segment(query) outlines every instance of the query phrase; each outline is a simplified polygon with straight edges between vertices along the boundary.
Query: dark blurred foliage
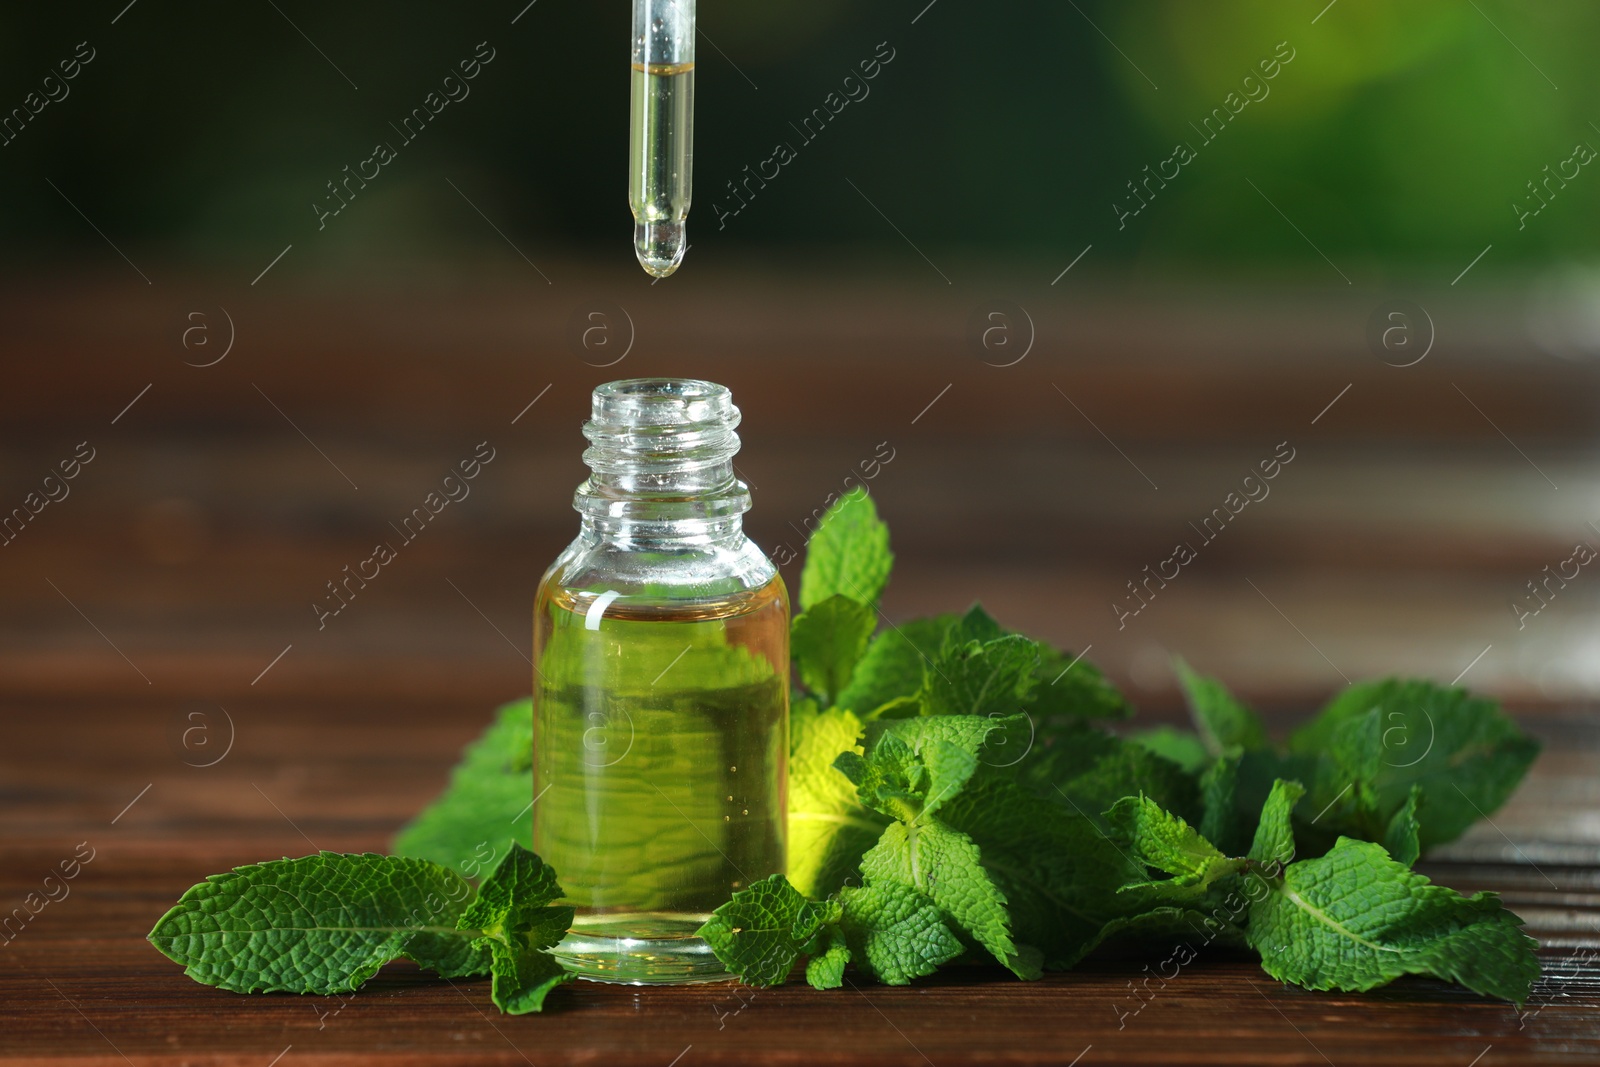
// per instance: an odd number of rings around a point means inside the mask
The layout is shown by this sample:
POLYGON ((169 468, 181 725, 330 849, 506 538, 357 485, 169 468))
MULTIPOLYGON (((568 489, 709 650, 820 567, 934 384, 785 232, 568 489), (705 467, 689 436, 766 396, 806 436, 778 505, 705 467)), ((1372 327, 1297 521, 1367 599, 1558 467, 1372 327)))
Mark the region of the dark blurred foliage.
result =
MULTIPOLYGON (((1523 230, 1511 205, 1582 141, 1600 147, 1595 41, 1600 40, 1600 5, 1572 0, 1519 4, 1504 0, 1198 0, 845 3, 841 0, 701 0, 695 200, 690 235, 704 248, 903 244, 883 215, 922 247, 956 246, 1063 261, 1091 241, 1108 257, 1174 266, 1321 264, 1308 240, 1347 266, 1465 261, 1491 241, 1499 263, 1583 255, 1600 234, 1600 176, 1587 167, 1523 230), (1196 124, 1285 40, 1296 57, 1213 143, 1201 145, 1196 124), (802 145, 791 126, 820 105, 884 41, 896 58, 812 143, 802 145), (712 208, 729 180, 768 157, 779 140, 797 147, 799 157, 720 231, 712 208), (1199 153, 1143 213, 1119 230, 1114 204, 1127 198, 1126 182, 1171 155, 1175 141, 1189 141, 1199 153)), ((99 0, 93 3, 9 5, 0 19, 0 110, 10 111, 84 40, 97 57, 0 152, 4 261, 22 268, 102 241, 51 183, 120 246, 156 247, 203 264, 260 264, 291 240, 324 265, 498 243, 462 194, 534 256, 626 244, 627 4, 584 0, 318 5, 299 0, 241 0, 235 3, 99 0), (482 40, 497 58, 325 231, 311 206, 346 164, 354 166, 482 40)))

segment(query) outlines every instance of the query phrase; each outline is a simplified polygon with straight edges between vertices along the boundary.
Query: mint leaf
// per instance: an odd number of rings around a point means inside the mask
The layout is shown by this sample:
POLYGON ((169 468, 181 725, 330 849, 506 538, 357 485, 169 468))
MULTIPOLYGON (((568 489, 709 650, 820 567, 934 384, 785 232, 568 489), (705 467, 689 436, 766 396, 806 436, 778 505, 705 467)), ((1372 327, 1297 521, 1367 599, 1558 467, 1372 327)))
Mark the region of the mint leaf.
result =
POLYGON ((820 695, 830 704, 835 703, 850 681, 856 663, 863 655, 876 624, 875 612, 871 607, 845 595, 834 595, 794 618, 791 628, 791 653, 807 688, 820 695))
POLYGON ((1092 664, 1078 656, 1073 656, 1041 643, 1039 647, 1039 661, 1033 672, 1035 684, 1030 695, 1019 704, 1019 709, 1042 721, 1063 716, 1085 719, 1124 719, 1133 715, 1133 708, 1125 696, 1092 664))
POLYGON ((887 583, 893 559, 889 546, 888 529, 878 518, 873 501, 863 488, 848 492, 828 509, 809 541, 801 576, 800 603, 803 610, 808 611, 830 597, 841 594, 874 606, 887 583))
POLYGON ((1045 731, 1043 727, 1030 755, 1018 768, 1023 780, 1041 794, 1094 821, 1123 797, 1144 793, 1166 809, 1187 817, 1199 811, 1199 796, 1195 780, 1179 766, 1134 742, 1123 740, 1084 722, 1070 722, 1045 731))
POLYGON ((837 890, 857 868, 861 857, 876 841, 889 820, 862 804, 855 785, 833 765, 838 755, 856 751, 863 727, 856 715, 839 707, 819 712, 812 700, 797 701, 791 710, 788 813, 788 877, 799 892, 808 897, 821 898, 837 890))
POLYGON ((852 752, 842 753, 834 765, 856 785, 859 798, 864 805, 893 818, 909 822, 933 815, 941 805, 965 784, 977 768, 976 745, 967 748, 937 736, 919 738, 915 747, 896 733, 886 733, 877 740, 868 758, 852 752))
POLYGON ((1146 865, 1172 875, 1170 880, 1158 883, 1138 883, 1203 890, 1218 879, 1238 872, 1244 865, 1244 859, 1230 859, 1180 818, 1166 811, 1148 797, 1140 796, 1121 799, 1105 814, 1116 836, 1127 845, 1133 856, 1146 865))
POLYGON ((329 994, 356 990, 385 963, 404 956, 447 977, 493 976, 493 1000, 511 1014, 539 1010, 548 990, 572 977, 546 951, 571 927, 572 908, 544 906, 561 893, 554 876, 533 854, 515 844, 475 899, 469 882, 445 866, 416 858, 330 853, 241 867, 192 886, 150 932, 149 940, 197 981, 237 992, 276 991, 329 994))
POLYGON ((957 798, 978 767, 977 752, 993 723, 985 717, 923 718, 895 724, 878 737, 864 757, 853 752, 843 753, 835 763, 856 785, 862 803, 896 819, 883 832, 877 843, 861 859, 861 874, 868 885, 891 883, 910 887, 930 898, 939 908, 943 919, 965 932, 1021 977, 1037 977, 1037 961, 1011 940, 1005 897, 981 864, 977 846, 969 837, 940 821, 936 813, 957 798))
POLYGON ((924 674, 940 650, 945 634, 956 619, 952 614, 892 625, 872 639, 865 654, 856 665, 849 683, 838 696, 836 704, 854 711, 865 719, 889 701, 916 696, 922 690, 924 674))
POLYGON ((1417 812, 1422 803, 1422 786, 1413 783, 1406 802, 1395 812, 1385 832, 1383 844, 1393 858, 1408 867, 1413 866, 1420 855, 1420 825, 1417 812))
POLYGON ((946 632, 940 646, 940 652, 946 653, 959 649, 974 641, 982 643, 1011 635, 979 604, 975 603, 963 615, 956 617, 946 632))
POLYGON ((948 626, 938 647, 942 658, 931 664, 930 686, 947 680, 944 659, 959 658, 973 642, 986 647, 1005 638, 1015 639, 1008 644, 1020 648, 1025 640, 1034 652, 1033 665, 1019 685, 1008 707, 958 709, 972 714, 986 710, 1021 711, 1041 720, 1056 719, 1125 718, 1133 712, 1130 703, 1092 664, 1005 629, 979 605, 975 605, 948 626))
POLYGON ((817 990, 842 986, 845 966, 854 960, 866 973, 886 983, 902 985, 961 955, 966 948, 945 924, 936 903, 912 887, 893 880, 842 889, 836 901, 808 902, 780 875, 773 875, 735 893, 698 931, 727 968, 751 986, 781 985, 801 958, 808 956, 806 979, 817 990))
POLYGON ((151 931, 147 939, 196 981, 236 992, 340 993, 357 989, 390 960, 407 957, 455 978, 489 971, 488 953, 474 948, 455 927, 473 893, 470 884, 450 869, 419 859, 324 852, 317 855, 250 865, 210 877, 187 890, 151 931))
POLYGON ((888 820, 861 804, 856 785, 833 765, 841 753, 855 752, 863 726, 853 713, 839 708, 819 712, 811 701, 796 702, 791 714, 791 745, 789 765, 789 877, 800 892, 809 897, 821 897, 836 890, 859 864, 860 857, 877 839, 888 820))
POLYGON ((1254 839, 1248 854, 1250 859, 1275 871, 1291 861, 1296 853, 1291 817, 1295 806, 1305 793, 1305 789, 1298 781, 1276 780, 1262 809, 1254 839))
POLYGON ((844 969, 853 956, 846 942, 844 932, 838 927, 827 927, 820 936, 820 943, 816 946, 821 950, 807 962, 805 974, 808 984, 819 990, 835 989, 842 986, 844 969))
POLYGON ((1245 850, 1238 824, 1236 797, 1242 755, 1236 751, 1231 751, 1214 760, 1203 772, 1199 781, 1201 819, 1199 830, 1201 835, 1214 843, 1226 854, 1235 855, 1245 850))
POLYGON ((569 972, 548 952, 534 950, 531 946, 519 945, 515 936, 507 940, 483 939, 490 946, 492 965, 491 1000, 506 1014, 522 1014, 541 1011, 547 994, 557 986, 573 980, 575 976, 569 972))
MULTIPOLYGON (((973 640, 981 645, 1006 637, 1021 637, 1006 631, 978 605, 962 616, 946 615, 913 620, 884 631, 872 641, 838 703, 871 718, 886 704, 923 694, 925 676, 931 689, 959 679, 946 678, 940 656, 959 657, 962 649, 973 640)), ((1131 704, 1091 663, 1034 642, 1037 658, 1027 678, 1021 679, 1008 704, 986 708, 1009 713, 1020 711, 1041 722, 1057 718, 1124 718, 1132 713, 1131 704)), ((952 710, 942 702, 929 711, 940 714, 952 710)), ((957 707, 957 712, 973 712, 972 707, 957 707)))
POLYGON ((1421 785, 1428 799, 1428 815, 1418 834, 1422 850, 1456 839, 1470 824, 1493 813, 1510 795, 1539 751, 1539 743, 1523 734, 1493 701, 1478 698, 1461 689, 1442 687, 1426 681, 1392 679, 1354 685, 1330 703, 1317 718, 1290 736, 1290 754, 1315 763, 1308 806, 1319 808, 1334 801, 1351 781, 1351 771, 1361 776, 1352 792, 1364 790, 1370 803, 1345 797, 1318 823, 1342 832, 1378 840, 1407 800, 1413 785, 1421 785))
MULTIPOLYGON (((1203 945, 1216 944, 1231 948, 1245 948, 1247 944, 1245 931, 1230 921, 1219 918, 1215 912, 1209 914, 1192 907, 1164 905, 1112 920, 1105 924, 1091 948, 1110 942, 1129 942, 1137 944, 1169 944, 1197 940, 1203 945)), ((1185 964, 1196 954, 1191 947, 1189 958, 1177 962, 1185 964)))
POLYGON ((774 874, 734 893, 733 898, 716 909, 696 933, 710 945, 719 960, 745 983, 757 987, 781 985, 824 925, 839 922, 840 905, 836 902, 813 903, 806 900, 782 875, 774 874))
POLYGON ((1107 921, 1149 904, 1144 900, 1117 896, 1120 885, 1146 876, 1085 815, 1068 811, 1021 788, 1010 768, 978 763, 973 757, 986 748, 985 736, 1025 717, 931 716, 891 723, 867 759, 841 760, 861 781, 863 799, 902 819, 863 860, 862 870, 871 885, 893 880, 930 895, 952 927, 966 932, 1022 977, 1034 977, 1039 961, 1054 967, 1070 966, 1096 943, 1107 921), (969 912, 951 903, 951 896, 968 896, 969 912))
POLYGON ((1263 969, 1276 978, 1312 989, 1363 991, 1380 986, 1403 974, 1431 975, 1519 1004, 1525 1002, 1539 971, 1535 941, 1520 931, 1521 920, 1501 907, 1497 896, 1484 892, 1466 898, 1405 868, 1376 844, 1341 837, 1327 856, 1291 864, 1249 911, 1249 941, 1261 953, 1263 969))
POLYGON ((1063 968, 1073 965, 1099 941, 1104 924, 1141 906, 1143 902, 1117 892, 1123 884, 1146 875, 1086 817, 1027 792, 1005 770, 983 766, 970 782, 942 808, 939 819, 977 843, 982 867, 1006 901, 1016 942, 1037 947, 1045 966, 1063 968))
POLYGON ((1008 715, 992 712, 986 715, 942 715, 890 720, 878 725, 905 741, 918 751, 935 741, 944 741, 954 745, 971 756, 995 766, 1010 764, 1008 747, 1026 750, 1029 741, 1030 725, 1026 716, 1020 713, 1008 715))
POLYGON ((1198 734, 1191 731, 1181 730, 1168 725, 1164 725, 1128 735, 1127 741, 1136 744, 1165 759, 1176 764, 1188 774, 1195 775, 1201 774, 1212 758, 1198 734))
POLYGON ((1032 672, 1040 659, 1037 643, 1015 633, 987 640, 957 640, 962 628, 959 622, 946 636, 944 646, 925 675, 922 702, 928 714, 985 715, 994 712, 1006 714, 1017 712, 1024 698, 1031 694, 1036 682, 1032 672))
POLYGON ((1382 817, 1376 782, 1381 767, 1383 725, 1379 709, 1373 708, 1365 713, 1347 718, 1333 726, 1328 747, 1318 754, 1315 773, 1310 781, 1313 803, 1327 795, 1334 781, 1343 784, 1319 810, 1322 814, 1317 821, 1327 820, 1318 829, 1329 837, 1336 837, 1340 830, 1365 840, 1377 840, 1387 820, 1382 817))
MULTIPOLYGON (((849 945, 845 958, 853 958, 863 970, 887 985, 905 985, 912 979, 933 973, 938 966, 963 954, 964 946, 942 921, 940 910, 927 896, 908 885, 889 882, 842 890, 842 934, 849 945)), ((817 968, 826 976, 832 976, 832 960, 817 968)), ((812 979, 811 967, 819 965, 815 958, 808 967, 808 980, 812 979)))
POLYGON ((1008 756, 1011 748, 1027 751, 1029 723, 1025 715, 991 715, 986 716, 964 715, 926 716, 875 723, 868 733, 876 738, 871 761, 845 754, 837 764, 856 783, 863 802, 892 817, 908 820, 933 813, 964 786, 983 762, 995 767, 1009 765, 991 756, 1008 756))
POLYGON ((492 1000, 504 1013, 517 1014, 540 1011, 548 992, 573 978, 549 952, 572 926, 574 908, 550 905, 562 895, 554 871, 532 852, 514 843, 509 854, 483 883, 476 898, 457 921, 461 929, 475 931, 474 947, 487 948, 492 955, 492 1000))
POLYGON ((563 935, 570 926, 572 908, 547 908, 562 895, 555 871, 529 850, 514 843, 509 853, 480 887, 477 895, 462 913, 459 922, 462 927, 493 931, 502 929, 528 931, 545 919, 565 917, 566 921, 558 925, 563 935))
POLYGON ((455 869, 469 878, 480 878, 495 859, 505 855, 513 841, 531 842, 532 813, 528 802, 533 793, 531 765, 532 735, 532 700, 527 698, 500 706, 491 725, 464 750, 461 761, 451 773, 449 786, 438 798, 396 835, 390 848, 397 855, 427 859, 455 869))
POLYGON ((1176 659, 1174 666, 1200 736, 1209 754, 1214 757, 1233 747, 1249 751, 1267 748, 1268 744, 1264 723, 1254 712, 1240 702, 1217 680, 1194 672, 1182 659, 1176 659))
POLYGON ((871 885, 887 882, 913 887, 934 901, 942 915, 970 936, 1021 978, 1037 978, 1039 971, 1038 962, 1012 940, 1005 896, 984 869, 977 844, 966 835, 932 818, 909 824, 897 822, 888 826, 878 844, 863 857, 861 871, 871 885))

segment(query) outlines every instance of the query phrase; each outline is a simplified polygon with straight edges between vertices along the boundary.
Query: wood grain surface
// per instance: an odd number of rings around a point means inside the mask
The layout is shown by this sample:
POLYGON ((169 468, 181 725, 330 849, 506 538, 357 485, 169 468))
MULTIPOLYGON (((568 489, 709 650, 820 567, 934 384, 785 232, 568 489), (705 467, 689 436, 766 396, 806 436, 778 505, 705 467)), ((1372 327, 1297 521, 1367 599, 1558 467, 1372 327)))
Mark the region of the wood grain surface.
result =
POLYGON ((392 831, 439 787, 454 750, 485 721, 483 701, 371 703, 264 700, 231 710, 236 731, 234 750, 212 768, 187 766, 198 754, 170 744, 175 710, 155 702, 60 701, 7 706, 5 840, 0 899, 16 905, 84 841, 94 853, 62 900, 50 903, 0 951, 0 1047, 8 1058, 89 1062, 266 1064, 412 1062, 652 1065, 737 1064, 1057 1064, 1188 1063, 1473 1064, 1592 1062, 1600 1052, 1600 866, 1593 837, 1574 841, 1548 813, 1596 809, 1593 734, 1572 716, 1539 715, 1527 723, 1549 746, 1527 786, 1507 808, 1421 868, 1433 878, 1464 891, 1498 889, 1543 943, 1544 976, 1523 1011, 1436 981, 1408 978, 1368 995, 1312 993, 1280 985, 1245 958, 1209 951, 1164 983, 1158 958, 1100 958, 1029 984, 994 968, 956 969, 906 989, 861 982, 826 994, 798 984, 761 992, 728 983, 650 990, 581 982, 554 993, 541 1016, 503 1017, 490 1005, 486 981, 446 983, 407 964, 390 965, 360 993, 337 997, 232 994, 196 984, 142 939, 155 920, 191 883, 230 866, 313 850, 383 850, 392 831))
POLYGON ((488 271, 359 287, 330 279, 240 295, 199 279, 136 294, 118 279, 19 279, 0 295, 9 387, 0 394, 0 514, 86 439, 98 452, 60 500, 0 549, 0 915, 8 914, 81 847, 94 852, 69 889, 0 946, 0 1057, 9 1062, 179 1064, 488 1063, 695 1067, 700 1064, 1427 1064, 1596 1063, 1600 1053, 1600 580, 1586 571, 1521 625, 1511 605, 1580 539, 1600 545, 1594 367, 1542 357, 1520 331, 1516 298, 1419 294, 1440 323, 1440 350, 1414 369, 1383 365, 1362 335, 1379 295, 1252 289, 1051 291, 1050 275, 975 288, 686 272, 674 292, 576 265, 549 265, 555 286, 488 271), (540 571, 572 534, 587 389, 611 377, 694 373, 730 383, 745 413, 740 469, 755 488, 749 528, 766 547, 803 544, 804 520, 881 441, 896 453, 872 484, 899 554, 885 609, 895 620, 983 600, 1007 625, 1083 650, 1130 692, 1149 723, 1178 719, 1168 660, 1177 651, 1258 701, 1281 733, 1348 679, 1396 671, 1466 684, 1500 697, 1546 748, 1510 805, 1422 864, 1442 884, 1499 891, 1541 941, 1546 974, 1523 1012, 1432 980, 1404 979, 1368 995, 1316 994, 1273 983, 1252 960, 1207 952, 1163 985, 1147 957, 1101 957, 1033 984, 965 968, 898 990, 864 983, 824 995, 798 985, 755 993, 731 984, 644 990, 579 982, 553 995, 543 1016, 499 1016, 483 982, 448 983, 398 964, 349 997, 237 996, 194 984, 142 938, 187 886, 229 866, 323 849, 376 850, 429 799, 495 704, 527 691, 530 598, 540 571), (483 439, 498 453, 472 490, 324 629, 309 605, 483 439), (1110 604, 1281 441, 1298 450, 1265 501, 1252 506, 1146 609, 1120 626, 1110 604), (996 368, 967 342, 968 319, 998 292, 1031 309, 1038 343, 1022 363, 996 368), (599 368, 571 346, 570 317, 601 298, 628 308, 638 343, 622 365, 599 368), (238 329, 235 350, 209 368, 181 340, 195 310, 216 324, 225 305, 238 329))

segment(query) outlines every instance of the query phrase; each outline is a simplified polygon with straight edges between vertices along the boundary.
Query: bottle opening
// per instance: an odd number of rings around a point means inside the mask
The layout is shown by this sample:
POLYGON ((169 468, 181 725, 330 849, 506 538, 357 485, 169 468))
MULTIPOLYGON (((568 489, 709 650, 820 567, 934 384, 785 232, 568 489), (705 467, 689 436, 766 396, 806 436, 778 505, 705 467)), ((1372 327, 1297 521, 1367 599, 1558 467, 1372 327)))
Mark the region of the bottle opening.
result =
POLYGON ((736 430, 741 418, 729 388, 709 381, 671 378, 640 378, 607 383, 593 390, 591 418, 582 431, 592 444, 583 457, 593 473, 579 490, 574 505, 587 516, 642 520, 700 520, 735 516, 749 509, 748 490, 733 472, 732 459, 741 445, 736 430))
POLYGON ((658 446, 670 448, 675 437, 684 448, 713 443, 713 439, 730 438, 732 449, 737 450, 737 437, 731 434, 741 418, 728 387, 707 381, 669 378, 639 378, 608 383, 593 390, 591 418, 583 432, 597 445, 602 438, 624 438, 642 434, 650 436, 658 446))

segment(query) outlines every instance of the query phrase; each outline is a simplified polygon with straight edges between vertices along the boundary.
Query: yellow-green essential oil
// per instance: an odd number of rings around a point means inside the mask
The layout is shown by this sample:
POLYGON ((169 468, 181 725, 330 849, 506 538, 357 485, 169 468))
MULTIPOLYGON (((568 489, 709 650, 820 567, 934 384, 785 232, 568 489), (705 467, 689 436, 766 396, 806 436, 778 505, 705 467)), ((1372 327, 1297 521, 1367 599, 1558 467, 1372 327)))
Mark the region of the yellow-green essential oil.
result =
POLYGON ((535 604, 533 848, 553 867, 576 914, 572 931, 555 951, 581 977, 629 983, 708 981, 729 977, 695 930, 736 891, 785 867, 789 602, 777 570, 743 535, 740 518, 749 496, 730 471, 738 414, 722 386, 668 379, 613 383, 597 390, 587 460, 596 472, 577 494, 584 530, 544 577, 535 604))

